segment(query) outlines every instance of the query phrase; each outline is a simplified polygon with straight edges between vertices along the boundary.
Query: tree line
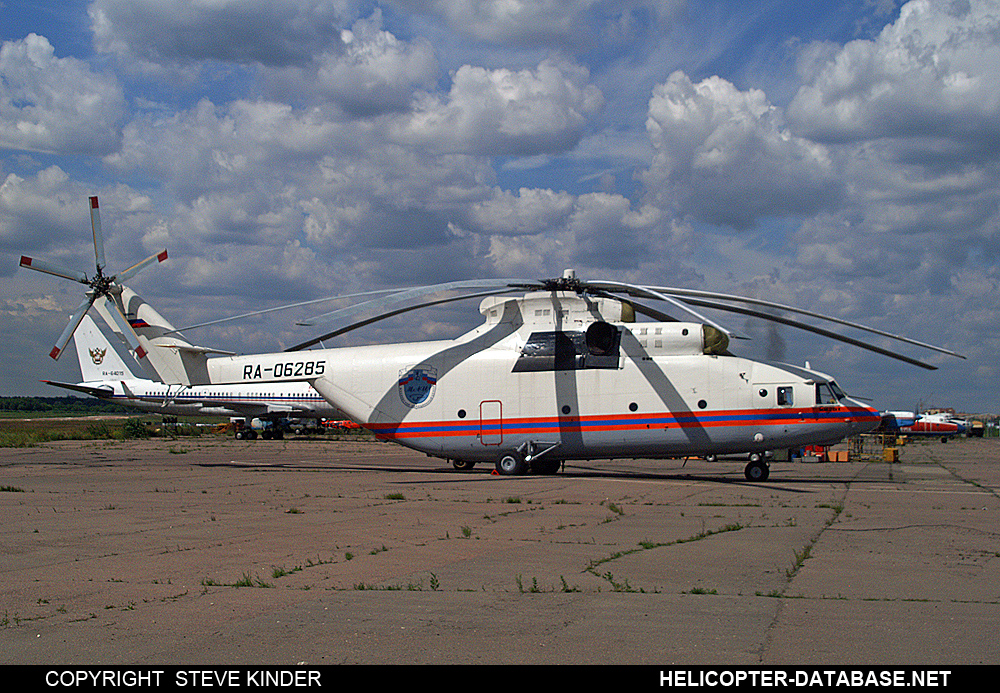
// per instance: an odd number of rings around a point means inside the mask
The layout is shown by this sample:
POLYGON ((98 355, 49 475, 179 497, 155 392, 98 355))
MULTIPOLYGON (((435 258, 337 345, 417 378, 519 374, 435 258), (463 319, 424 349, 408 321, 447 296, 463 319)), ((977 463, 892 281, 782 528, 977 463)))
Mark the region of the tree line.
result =
POLYGON ((88 397, 84 398, 72 396, 52 397, 34 397, 17 396, 13 397, 0 397, 0 411, 11 412, 65 413, 72 414, 103 413, 128 413, 128 409, 118 404, 95 398, 88 397))

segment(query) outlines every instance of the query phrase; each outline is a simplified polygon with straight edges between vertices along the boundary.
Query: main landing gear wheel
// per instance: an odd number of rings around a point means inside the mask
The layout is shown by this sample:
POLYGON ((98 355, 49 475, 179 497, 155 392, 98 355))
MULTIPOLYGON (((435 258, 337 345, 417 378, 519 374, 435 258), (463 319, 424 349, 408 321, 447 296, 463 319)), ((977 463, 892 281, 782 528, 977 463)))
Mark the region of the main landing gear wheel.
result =
POLYGON ((504 453, 498 460, 496 464, 496 469, 499 474, 509 476, 522 475, 527 472, 528 466, 522 457, 516 452, 504 453))
POLYGON ((465 471, 471 470, 475 466, 475 462, 468 461, 464 460, 453 460, 452 462, 453 466, 456 470, 465 471))
POLYGON ((558 473, 560 467, 562 463, 561 460, 557 460, 544 459, 542 460, 533 461, 530 465, 531 471, 537 474, 544 475, 550 475, 558 473))
POLYGON ((766 462, 759 457, 753 457, 747 465, 745 469, 745 476, 747 480, 756 482, 761 481, 766 481, 769 476, 769 468, 766 462))

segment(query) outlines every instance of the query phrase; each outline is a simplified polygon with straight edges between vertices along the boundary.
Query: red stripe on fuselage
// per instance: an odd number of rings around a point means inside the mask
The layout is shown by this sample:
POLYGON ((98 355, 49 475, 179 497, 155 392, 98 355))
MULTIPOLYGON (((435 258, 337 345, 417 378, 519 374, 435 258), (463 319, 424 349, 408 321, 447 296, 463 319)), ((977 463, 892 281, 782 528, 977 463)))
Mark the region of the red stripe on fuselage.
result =
POLYGON ((506 419, 459 419, 447 421, 404 422, 366 425, 377 437, 390 439, 476 436, 501 426, 504 435, 556 432, 586 432, 664 430, 692 428, 711 428, 800 424, 814 424, 826 422, 877 422, 881 418, 872 411, 860 408, 811 409, 740 410, 679 415, 668 413, 649 414, 603 415, 583 417, 525 417, 506 419))

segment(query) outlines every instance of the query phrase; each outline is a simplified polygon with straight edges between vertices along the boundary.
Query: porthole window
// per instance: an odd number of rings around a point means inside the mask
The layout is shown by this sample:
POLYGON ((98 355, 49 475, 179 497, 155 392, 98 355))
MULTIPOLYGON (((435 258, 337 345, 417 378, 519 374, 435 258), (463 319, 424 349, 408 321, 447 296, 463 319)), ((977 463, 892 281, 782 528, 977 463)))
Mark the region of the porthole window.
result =
POLYGON ((462 409, 458 410, 457 414, 460 419, 464 419, 467 415, 466 410, 462 409))
POLYGON ((759 396, 763 398, 768 396, 768 392, 766 389, 763 388, 759 390, 759 396))
POLYGON ((699 399, 698 404, 699 409, 705 409, 707 406, 707 402, 704 400, 700 400, 699 399))
POLYGON ((560 409, 564 415, 568 415, 571 411, 571 407, 567 405, 562 405, 564 406, 560 409))
POLYGON ((637 411, 638 407, 637 403, 633 402, 629 404, 629 409, 632 413, 633 412, 637 411))

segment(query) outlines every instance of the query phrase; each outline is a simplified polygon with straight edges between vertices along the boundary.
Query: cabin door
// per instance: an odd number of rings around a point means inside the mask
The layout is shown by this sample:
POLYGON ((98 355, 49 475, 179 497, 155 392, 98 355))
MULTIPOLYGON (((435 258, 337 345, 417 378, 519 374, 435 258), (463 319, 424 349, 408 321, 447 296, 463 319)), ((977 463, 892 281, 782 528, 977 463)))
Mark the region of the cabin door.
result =
POLYGON ((500 445, 502 442, 502 405, 500 400, 489 400, 487 401, 482 401, 480 405, 480 436, 481 444, 485 446, 494 445, 500 445))

